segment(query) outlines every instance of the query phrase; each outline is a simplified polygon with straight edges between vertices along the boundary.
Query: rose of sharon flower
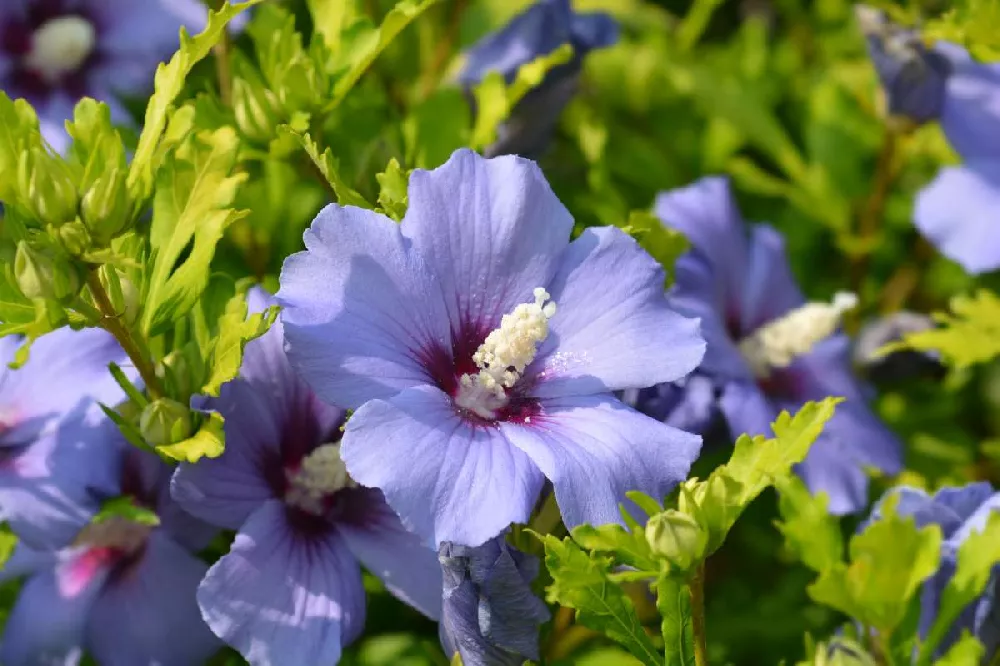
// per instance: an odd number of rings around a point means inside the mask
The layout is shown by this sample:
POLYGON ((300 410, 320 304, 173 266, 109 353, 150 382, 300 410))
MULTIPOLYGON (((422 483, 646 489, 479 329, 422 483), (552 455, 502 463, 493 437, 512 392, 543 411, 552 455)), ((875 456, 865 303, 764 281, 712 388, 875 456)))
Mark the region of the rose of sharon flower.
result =
MULTIPOLYGON (((212 567, 197 591, 198 604, 212 631, 241 652, 253 666, 308 666, 337 663, 343 647, 361 634, 365 616, 365 598, 359 562, 384 581, 390 591, 434 619, 441 615, 441 573, 435 554, 403 527, 378 490, 359 487, 348 476, 339 454, 344 410, 322 403, 294 374, 282 349, 282 325, 277 322, 264 336, 248 344, 239 378, 223 387, 220 398, 210 404, 225 417, 226 448, 221 457, 179 466, 172 486, 174 497, 191 513, 215 525, 239 531, 229 552, 212 567)), ((266 295, 256 290, 250 293, 252 309, 266 308, 266 295)))
POLYGON ((537 576, 539 569, 538 559, 520 552, 508 544, 502 535, 476 547, 442 544, 438 555, 444 575, 443 611, 440 627, 441 644, 449 658, 457 652, 461 655, 463 666, 520 666, 528 659, 539 660, 538 635, 540 626, 549 620, 550 614, 546 606, 532 591, 531 583, 537 576))
POLYGON ((222 645, 201 619, 195 600, 195 589, 208 567, 192 553, 206 546, 214 531, 180 510, 169 498, 169 467, 156 457, 126 443, 115 425, 96 407, 60 425, 57 445, 47 460, 52 471, 15 494, 4 494, 2 509, 40 520, 32 534, 21 533, 18 522, 12 528, 23 539, 0 573, 0 579, 27 576, 0 639, 0 662, 7 666, 76 663, 84 650, 103 666, 135 666, 141 664, 180 666, 202 663, 222 645), (132 503, 158 515, 160 523, 154 526, 118 514, 97 522, 92 521, 104 502, 122 495, 132 503))
MULTIPOLYGON (((23 515, 18 511, 20 505, 11 500, 38 479, 52 475, 52 454, 67 433, 58 426, 68 418, 77 417, 96 407, 95 400, 115 405, 124 395, 109 372, 108 364, 113 361, 127 366, 124 353, 110 334, 96 329, 73 331, 67 327, 46 334, 33 343, 28 361, 20 369, 12 370, 8 367, 23 342, 18 335, 0 338, 0 514, 27 540, 31 541, 36 531, 44 531, 51 526, 49 521, 59 521, 62 515, 23 515)), ((72 474, 76 470, 71 464, 65 472, 72 474)))
POLYGON ((515 154, 530 156, 540 151, 547 143, 562 110, 576 92, 583 59, 589 51, 613 45, 618 40, 618 25, 610 15, 603 13, 574 13, 568 0, 540 0, 514 18, 501 29, 481 39, 466 52, 465 64, 458 78, 462 86, 468 91, 492 71, 500 72, 508 84, 513 82, 520 67, 554 51, 563 44, 570 44, 574 52, 570 62, 554 68, 548 72, 544 81, 521 100, 498 131, 498 140, 486 150, 488 155, 515 154))
POLYGON ((567 525, 619 522, 618 504, 630 489, 661 497, 685 477, 700 448, 700 438, 659 423, 623 405, 610 392, 675 380, 694 369, 705 351, 696 321, 676 314, 665 301, 663 269, 628 236, 614 228, 589 229, 569 243, 573 221, 533 162, 510 156, 487 160, 468 150, 458 150, 441 168, 413 171, 408 188, 409 209, 400 225, 370 210, 332 205, 322 210, 305 235, 306 250, 285 260, 279 294, 291 363, 324 400, 356 410, 346 427, 341 449, 350 475, 362 485, 380 488, 405 524, 435 546, 446 541, 474 547, 497 535, 512 522, 527 522, 546 477, 550 480, 567 525))
MULTIPOLYGON (((982 482, 959 487, 943 488, 932 496, 919 489, 907 487, 891 489, 872 511, 871 521, 880 519, 883 503, 891 496, 898 496, 897 515, 913 517, 918 527, 934 524, 940 525, 943 537, 940 565, 937 572, 924 583, 921 594, 921 607, 919 631, 922 638, 926 638, 937 616, 943 592, 956 570, 958 548, 971 534, 983 530, 991 513, 1000 508, 1000 493, 996 493, 988 483, 982 482)), ((995 567, 991 578, 982 595, 963 610, 940 645, 938 653, 943 653, 958 640, 964 630, 968 631, 985 646, 983 664, 990 663, 1000 644, 1000 610, 995 603, 998 591, 1000 568, 995 567)))
MULTIPOLYGON (((767 225, 755 225, 747 232, 724 178, 705 178, 690 186, 661 194, 656 201, 656 213, 666 225, 684 232, 694 246, 676 264, 676 280, 669 301, 680 311, 699 317, 709 347, 697 374, 711 378, 719 397, 717 403, 732 433, 767 434, 780 410, 796 411, 806 402, 837 395, 845 398, 798 471, 812 491, 829 494, 831 511, 842 514, 862 509, 867 503, 867 477, 863 469, 867 465, 891 474, 900 471, 901 455, 899 442, 868 408, 863 390, 851 373, 849 339, 837 330, 841 313, 853 305, 853 296, 841 293, 830 304, 805 301, 792 276, 780 235, 767 225)), ((702 382, 688 382, 692 395, 686 408, 702 413, 706 391, 702 382)))
POLYGON ((960 46, 942 41, 927 49, 916 34, 892 25, 880 11, 861 6, 857 14, 868 41, 870 55, 887 94, 889 111, 917 122, 938 120, 950 144, 963 160, 963 165, 944 168, 930 185, 917 195, 913 220, 923 234, 945 255, 975 274, 1000 269, 1000 226, 996 214, 1000 201, 1000 91, 1000 64, 975 62, 960 46))
POLYGON ((38 115, 44 139, 58 152, 63 152, 70 141, 63 124, 72 117, 73 106, 83 97, 92 97, 109 105, 114 123, 131 124, 131 117, 118 100, 119 95, 145 95, 151 90, 157 64, 170 58, 179 46, 179 29, 183 25, 197 32, 205 23, 206 9, 196 0, 3 0, 0 4, 0 88, 11 97, 23 97, 33 105, 38 115))

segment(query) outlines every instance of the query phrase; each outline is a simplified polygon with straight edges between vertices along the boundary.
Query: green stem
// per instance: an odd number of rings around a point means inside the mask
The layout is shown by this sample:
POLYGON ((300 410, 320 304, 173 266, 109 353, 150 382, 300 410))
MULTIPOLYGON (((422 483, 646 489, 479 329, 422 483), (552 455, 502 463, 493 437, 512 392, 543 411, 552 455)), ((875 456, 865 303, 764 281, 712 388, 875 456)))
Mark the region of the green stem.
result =
POLYGON ((708 666, 705 620, 704 586, 705 574, 705 565, 703 561, 698 567, 690 583, 691 596, 692 628, 694 643, 694 652, 696 666, 708 666))
MULTIPOLYGON (((232 107, 232 83, 231 50, 231 40, 227 29, 223 31, 220 39, 213 49, 214 54, 221 102, 227 107, 232 107)), ((213 9, 220 10, 224 4, 223 0, 212 0, 211 4, 213 9)))
POLYGON ((852 290, 862 299, 862 286, 868 270, 871 252, 868 247, 878 230, 883 215, 888 193, 895 176, 895 160, 899 142, 899 130, 889 125, 886 129, 882 146, 878 155, 872 190, 860 213, 857 230, 857 235, 862 247, 852 266, 851 275, 852 290))
POLYGON ((135 366, 144 382, 147 393, 154 399, 161 398, 164 394, 153 365, 140 349, 139 345, 128 328, 122 324, 120 313, 117 313, 100 279, 98 269, 94 269, 87 274, 87 285, 101 314, 98 324, 112 335, 116 339, 135 366))

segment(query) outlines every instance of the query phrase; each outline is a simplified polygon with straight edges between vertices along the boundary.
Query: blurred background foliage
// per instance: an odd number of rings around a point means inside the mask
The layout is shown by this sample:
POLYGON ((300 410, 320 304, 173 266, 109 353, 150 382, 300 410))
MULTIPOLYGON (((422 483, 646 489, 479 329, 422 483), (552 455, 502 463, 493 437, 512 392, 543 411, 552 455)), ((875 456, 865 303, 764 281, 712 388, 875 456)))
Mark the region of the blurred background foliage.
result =
MULTIPOLYGON (((938 127, 889 128, 877 80, 849 0, 577 0, 575 9, 608 11, 622 23, 621 42, 587 56, 579 90, 562 115, 554 141, 539 160, 553 187, 581 226, 626 224, 631 212, 649 210, 656 193, 713 173, 729 175, 746 220, 770 222, 785 235, 794 271, 809 299, 825 299, 841 288, 857 291, 862 304, 849 326, 852 332, 872 317, 905 309, 926 312, 945 309, 951 296, 979 286, 1000 290, 997 275, 974 280, 922 241, 910 218, 915 194, 943 164, 957 161, 938 127)), ((386 164, 395 159, 402 170, 439 165, 456 148, 474 142, 475 110, 454 80, 463 49, 528 6, 528 0, 441 0, 393 40, 343 103, 328 113, 250 121, 235 116, 215 99, 215 63, 201 62, 186 86, 202 125, 237 124, 244 138, 239 168, 253 174, 234 205, 253 212, 232 225, 215 259, 218 271, 254 275, 274 289, 282 258, 301 247, 302 231, 334 193, 293 138, 274 131, 277 124, 301 122, 321 147, 330 147, 341 186, 374 203, 385 192, 386 164)), ((814 576, 787 553, 776 528, 776 496, 771 491, 756 501, 709 564, 706 583, 708 644, 712 664, 790 664, 804 657, 806 634, 824 638, 845 619, 811 601, 804 590, 814 576)), ((878 412, 907 441, 905 477, 874 484, 873 495, 899 481, 930 489, 971 480, 1000 481, 1000 366, 995 363, 947 375, 876 384, 878 412)), ((362 666, 443 664, 434 625, 382 594, 372 596, 366 637, 346 651, 343 664, 362 666)), ((579 626, 565 631, 566 617, 557 616, 541 640, 548 664, 613 665, 637 662, 579 626)), ((326 26, 314 25, 307 2, 280 2, 302 35, 328 34, 329 58, 350 58, 350 34, 338 30, 360 14, 379 24, 395 3, 391 0, 345 0, 326 26)), ((259 7, 250 28, 235 39, 231 67, 248 87, 233 86, 235 114, 248 102, 240 95, 263 89, 268 72, 259 46, 280 33, 281 19, 259 7)), ((729 454, 724 437, 708 442, 694 473, 701 477, 729 454)), ((893 6, 897 16, 940 15, 945 2, 893 6)), ((637 605, 653 625, 659 619, 650 601, 637 591, 637 605)), ((233 652, 218 657, 216 664, 243 663, 233 652)), ((140 120, 144 99, 131 106, 140 120)), ((323 100, 298 100, 299 109, 323 100)), ((842 528, 851 533, 856 525, 848 518, 842 528)), ((386 209, 406 202, 378 201, 386 209)))

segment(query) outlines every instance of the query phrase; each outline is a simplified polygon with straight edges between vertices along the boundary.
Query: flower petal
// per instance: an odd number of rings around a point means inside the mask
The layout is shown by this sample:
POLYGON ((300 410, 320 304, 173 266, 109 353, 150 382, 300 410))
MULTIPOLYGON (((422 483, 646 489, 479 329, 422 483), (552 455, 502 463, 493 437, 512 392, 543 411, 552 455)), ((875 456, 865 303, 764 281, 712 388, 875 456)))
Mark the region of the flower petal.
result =
POLYGON ((733 381, 725 384, 719 403, 733 439, 742 434, 759 435, 767 435, 771 433, 771 425, 780 411, 772 404, 755 383, 748 381, 733 381))
POLYGON ((500 429, 510 442, 526 453, 552 482, 558 504, 567 527, 588 523, 595 525, 622 522, 617 505, 626 500, 626 491, 638 490, 661 500, 679 481, 684 479, 700 450, 701 437, 675 429, 642 415, 609 396, 586 396, 545 400, 542 404, 542 413, 532 417, 530 423, 501 423, 500 429))
POLYGON ((6 623, 0 645, 0 662, 7 666, 48 666, 77 664, 81 657, 86 619, 109 573, 109 562, 98 557, 89 549, 73 549, 62 554, 56 567, 42 571, 26 581, 6 623))
POLYGON ((559 308, 550 322, 549 335, 539 347, 537 359, 525 374, 536 377, 539 383, 530 392, 542 398, 588 394, 631 388, 642 388, 681 378, 696 368, 704 355, 705 343, 698 333, 698 321, 681 316, 670 307, 664 295, 664 274, 661 266, 640 248, 632 238, 615 228, 586 229, 571 245, 548 289, 559 308))
POLYGON ((304 237, 307 250, 287 258, 281 271, 281 288, 276 297, 284 308, 282 318, 290 362, 323 400, 355 410, 370 399, 391 397, 403 388, 429 382, 429 376, 419 361, 421 352, 429 348, 451 348, 450 328, 436 277, 409 247, 396 222, 370 211, 331 205, 321 211, 304 237))
POLYGON ((418 534, 429 545, 449 541, 471 546, 478 545, 498 534, 512 522, 525 522, 529 517, 544 480, 540 471, 524 453, 510 445, 496 428, 470 423, 459 416, 450 398, 434 387, 417 387, 405 390, 389 401, 372 401, 357 411, 348 422, 342 442, 342 455, 352 477, 363 485, 381 489, 390 505, 400 516, 404 524, 418 534))
POLYGON ((739 294, 745 273, 748 251, 744 223, 731 192, 728 178, 716 176, 703 178, 688 186, 660 193, 656 199, 654 207, 655 213, 666 226, 682 232, 696 250, 706 258, 718 277, 720 293, 726 300, 739 294))
MULTIPOLYGON (((0 385, 0 401, 5 412, 9 410, 14 420, 14 427, 4 435, 4 442, 28 443, 43 430, 52 419, 64 416, 79 406, 82 401, 93 399, 112 405, 123 397, 123 393, 109 372, 108 365, 113 361, 123 365, 127 360, 114 338, 101 329, 72 330, 67 327, 46 334, 33 343, 29 360, 23 367, 15 371, 3 368, 3 381, 0 385)), ((5 363, 13 358, 3 358, 5 363)))
POLYGON ((512 155, 487 160, 472 151, 463 149, 455 152, 445 164, 433 170, 416 170, 410 177, 407 212, 401 224, 402 233, 412 241, 414 248, 438 276, 452 327, 468 322, 489 331, 497 327, 503 315, 520 303, 533 301, 533 289, 546 286, 555 272, 560 254, 568 244, 574 220, 552 191, 536 163, 512 155))
POLYGON ((223 645, 200 617, 195 599, 195 591, 208 568, 205 564, 169 538, 160 530, 155 530, 151 535, 138 560, 124 565, 125 569, 110 578, 93 606, 87 625, 87 649, 102 666, 134 666, 138 664, 156 664, 160 666, 185 666, 202 663, 223 645))
POLYGON ((417 535, 405 529, 396 513, 389 507, 381 493, 375 489, 361 488, 342 492, 349 493, 351 503, 357 506, 357 513, 350 520, 338 521, 336 527, 351 552, 365 568, 382 580, 391 593, 433 619, 439 619, 441 611, 441 572, 436 553, 425 546, 417 535))
POLYGON ((970 273, 977 274, 994 270, 1000 267, 1000 240, 996 234, 997 222, 995 211, 1000 207, 1000 160, 977 159, 962 166, 944 168, 931 183, 917 195, 914 211, 914 223, 942 254, 957 262, 970 273))
POLYGON ((852 443, 823 433, 813 445, 804 461, 795 468, 812 494, 825 493, 829 499, 827 510, 834 515, 843 515, 853 513, 863 509, 868 504, 868 477, 850 447, 852 443))
POLYGON ((254 666, 308 666, 337 663, 343 646, 359 634, 364 622, 365 597, 358 564, 335 531, 308 540, 299 538, 289 527, 285 505, 271 500, 255 511, 237 535, 230 552, 213 565, 198 590, 197 598, 206 622, 217 635, 236 649, 254 666))
POLYGON ((952 71, 947 79, 945 98, 941 118, 941 125, 950 144, 965 160, 983 158, 990 159, 1000 154, 1000 139, 994 129, 1000 120, 1000 66, 994 63, 985 64, 974 61, 964 49, 953 44, 938 42, 935 46, 935 50, 944 54, 952 65, 952 71))
POLYGON ((792 274, 785 248, 783 237, 772 227, 765 225, 754 225, 750 233, 749 248, 746 273, 741 276, 742 283, 739 312, 742 332, 748 333, 802 305, 805 300, 792 274))

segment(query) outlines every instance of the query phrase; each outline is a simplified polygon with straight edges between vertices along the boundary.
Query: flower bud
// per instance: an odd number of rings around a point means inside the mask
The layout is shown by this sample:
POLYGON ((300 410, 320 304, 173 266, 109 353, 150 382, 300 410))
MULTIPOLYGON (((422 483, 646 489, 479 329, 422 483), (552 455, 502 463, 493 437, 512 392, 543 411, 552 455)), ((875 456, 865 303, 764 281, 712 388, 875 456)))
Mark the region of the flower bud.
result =
POLYGON ((145 407, 140 417, 140 431, 144 439, 152 446, 163 446, 184 440, 191 434, 192 426, 190 410, 180 403, 168 398, 161 398, 152 402, 145 407))
POLYGON ((18 190, 23 203, 38 222, 58 226, 77 217, 78 193, 68 168, 57 158, 52 157, 43 148, 35 147, 21 154, 18 166, 18 190))
POLYGON ((14 263, 14 273, 17 284, 24 296, 30 299, 51 299, 60 300, 76 295, 79 291, 81 283, 77 270, 67 259, 61 261, 50 250, 33 248, 22 240, 17 246, 14 263))
POLYGON ((72 256, 80 256, 89 249, 91 242, 91 236, 86 227, 81 220, 78 218, 57 228, 57 234, 65 250, 72 256))
POLYGON ((270 90, 261 85, 255 86, 243 79, 237 77, 233 83, 234 110, 236 125, 245 136, 252 141, 260 143, 266 142, 275 136, 275 127, 280 123, 277 100, 270 90))
POLYGON ((122 294, 124 318, 129 325, 135 324, 140 313, 139 298, 139 292, 133 281, 120 274, 119 279, 122 294))
POLYGON ((106 245, 111 239, 124 230, 130 219, 131 208, 129 204, 126 183, 126 172, 124 168, 116 167, 98 177, 83 196, 81 208, 83 219, 97 241, 102 245, 106 245))
POLYGON ((671 509, 650 518, 645 531, 646 538, 654 554, 664 557, 679 569, 686 570, 703 555, 707 542, 707 535, 692 517, 678 511, 671 509))

